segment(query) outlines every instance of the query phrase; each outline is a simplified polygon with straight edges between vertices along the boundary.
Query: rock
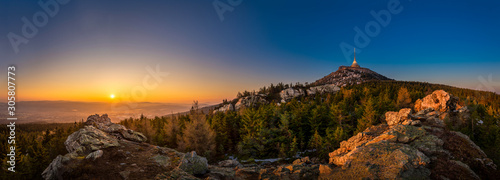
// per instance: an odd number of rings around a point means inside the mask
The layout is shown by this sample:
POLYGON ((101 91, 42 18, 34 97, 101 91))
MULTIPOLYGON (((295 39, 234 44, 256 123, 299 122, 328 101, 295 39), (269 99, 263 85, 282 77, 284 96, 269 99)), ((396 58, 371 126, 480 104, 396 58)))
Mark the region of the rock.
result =
POLYGON ((372 140, 380 135, 389 128, 388 127, 388 126, 384 124, 380 124, 382 125, 373 126, 360 133, 350 138, 346 141, 342 141, 340 144, 340 148, 328 154, 330 158, 329 161, 330 164, 343 165, 347 160, 345 155, 353 151, 356 147, 364 145, 368 142, 372 140))
POLYGON ((103 114, 101 117, 97 114, 96 114, 88 117, 86 122, 84 123, 87 125, 92 126, 98 129, 107 133, 114 134, 118 134, 122 137, 128 140, 139 142, 144 142, 148 139, 141 133, 137 132, 128 129, 123 126, 124 125, 116 124, 112 123, 110 119, 107 114, 103 114))
POLYGON ((481 178, 473 171, 472 171, 468 165, 463 163, 463 162, 458 161, 454 160, 451 160, 449 161, 456 165, 460 166, 463 171, 461 171, 468 175, 468 178, 466 179, 473 179, 480 180, 481 178))
POLYGON ((287 102, 296 97, 297 97, 305 95, 304 91, 300 89, 289 88, 284 90, 283 89, 280 93, 280 96, 282 100, 281 101, 282 103, 287 102))
POLYGON ((191 151, 193 152, 187 153, 185 154, 181 160, 179 165, 178 168, 190 174, 197 175, 205 174, 207 172, 208 166, 207 159, 204 157, 198 156, 195 151, 191 151))
POLYGON ((412 141, 420 137, 424 136, 426 132, 424 128, 420 127, 417 127, 409 125, 396 125, 387 132, 388 135, 392 135, 396 137, 397 137, 397 141, 401 143, 407 143, 412 141))
POLYGON ((62 179, 62 174, 61 170, 64 165, 64 159, 62 155, 58 155, 49 165, 42 173, 42 177, 47 180, 58 179, 62 179))
POLYGON ((443 147, 444 142, 436 136, 432 135, 427 135, 417 139, 411 143, 411 146, 417 149, 425 154, 429 156, 435 155, 438 153, 443 153, 444 151, 442 145, 443 147))
POLYGON ((403 108, 405 109, 402 109, 398 112, 394 112, 390 111, 385 113, 386 121, 389 126, 394 126, 392 125, 400 124, 411 118, 409 117, 412 110, 409 108, 403 108))
POLYGON ((97 114, 96 114, 88 117, 86 123, 85 121, 85 125, 91 125, 100 129, 101 126, 108 126, 112 124, 111 120, 110 119, 107 114, 102 114, 104 115, 100 116, 97 114))
POLYGON ((68 152, 75 152, 81 155, 86 155, 91 152, 104 148, 116 146, 119 146, 118 140, 110 136, 106 133, 92 126, 85 126, 85 127, 71 134, 64 143, 68 152))
POLYGON ((434 127, 438 127, 442 128, 446 126, 445 125, 443 121, 441 119, 433 117, 431 117, 426 120, 426 124, 427 124, 434 127))
POLYGON ((442 119, 452 119, 464 112, 463 116, 468 116, 467 107, 460 107, 456 98, 442 91, 437 91, 417 103, 416 108, 418 112, 413 115, 410 109, 402 109, 398 112, 386 112, 387 126, 373 126, 340 143, 340 148, 330 153, 330 164, 334 164, 342 167, 333 171, 329 176, 320 178, 329 179, 341 177, 345 179, 462 179, 493 179, 497 177, 496 165, 486 155, 481 149, 464 134, 446 129, 442 119))
POLYGON ((146 136, 141 133, 131 130, 124 130, 120 131, 120 133, 125 139, 138 142, 145 142, 147 140, 146 136))
POLYGON ((429 113, 432 112, 436 111, 432 108, 429 108, 421 110, 416 113, 415 112, 415 116, 423 117, 429 113))
POLYGON ((128 180, 129 179, 130 171, 122 171, 119 173, 121 177, 125 180, 128 180))
POLYGON ((420 111, 428 108, 432 108, 440 112, 445 112, 448 110, 447 105, 451 97, 448 93, 443 90, 437 90, 432 93, 432 94, 425 97, 421 100, 420 99, 415 102, 415 106, 414 107, 415 111, 420 111))
POLYGON ((273 167, 260 170, 258 179, 298 179, 296 180, 303 179, 318 179, 319 173, 319 166, 317 165, 308 165, 302 164, 304 165, 286 165, 280 166, 276 169, 273 168, 273 167))
POLYGON ((355 179, 367 178, 378 179, 399 179, 405 177, 412 177, 416 179, 429 179, 430 171, 425 167, 430 163, 430 159, 421 152, 409 145, 384 141, 379 142, 370 144, 366 146, 359 147, 346 155, 348 160, 343 166, 348 166, 339 173, 346 175, 344 178, 355 179))
POLYGON ((311 163, 309 157, 305 157, 303 158, 294 160, 293 163, 293 165, 300 165, 307 164, 311 163))
POLYGON ((255 107, 260 104, 266 104, 268 103, 266 99, 265 100, 266 95, 262 94, 258 94, 256 95, 252 95, 244 97, 241 97, 235 105, 235 109, 238 110, 242 108, 243 107, 255 107))
POLYGON ((233 104, 229 103, 227 104, 226 104, 219 108, 214 110, 214 112, 222 111, 221 112, 233 111, 235 110, 235 106, 233 104))
POLYGON ((306 91, 308 95, 313 95, 317 93, 330 93, 339 91, 340 89, 339 87, 333 84, 325 84, 327 85, 323 85, 311 87, 308 89, 306 91))
POLYGON ((191 174, 188 173, 178 168, 176 168, 172 170, 168 172, 167 172, 164 174, 158 174, 154 179, 162 179, 168 180, 172 179, 181 180, 199 180, 199 178, 197 178, 191 174))
POLYGON ((217 166, 209 165, 208 169, 208 173, 207 173, 203 176, 205 180, 206 179, 221 180, 225 180, 236 179, 235 176, 235 171, 233 168, 221 167, 217 166))
POLYGON ((101 157, 103 155, 103 151, 102 150, 98 150, 96 151, 95 151, 87 155, 85 159, 87 159, 96 160, 96 159, 101 157))
POLYGON ((254 167, 248 167, 246 168, 240 168, 236 169, 235 176, 236 178, 241 179, 259 179, 259 171, 254 167))
POLYGON ((220 161, 218 164, 219 166, 224 167, 243 167, 242 164, 240 164, 237 160, 233 160, 229 159, 229 160, 220 161))
POLYGON ((161 166, 162 166, 166 167, 170 165, 170 158, 167 156, 157 155, 151 158, 153 160, 161 166))
POLYGON ((319 165, 319 173, 322 174, 331 174, 333 172, 332 168, 328 165, 321 165, 323 164, 319 165))

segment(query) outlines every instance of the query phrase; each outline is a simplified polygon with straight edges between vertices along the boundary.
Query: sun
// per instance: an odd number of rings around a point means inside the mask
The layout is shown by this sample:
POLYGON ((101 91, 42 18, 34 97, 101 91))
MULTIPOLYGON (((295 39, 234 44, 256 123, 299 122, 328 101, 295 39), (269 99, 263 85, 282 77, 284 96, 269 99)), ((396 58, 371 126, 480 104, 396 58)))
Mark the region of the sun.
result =
POLYGON ((110 96, 111 99, 114 99, 115 97, 114 93, 113 95, 112 93, 110 96))

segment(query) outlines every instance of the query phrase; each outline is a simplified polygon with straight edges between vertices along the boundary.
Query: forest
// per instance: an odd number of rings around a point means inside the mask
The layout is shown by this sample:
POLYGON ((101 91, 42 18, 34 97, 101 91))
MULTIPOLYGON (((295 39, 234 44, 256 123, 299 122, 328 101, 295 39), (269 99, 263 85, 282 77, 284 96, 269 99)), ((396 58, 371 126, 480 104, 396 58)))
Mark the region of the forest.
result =
MULTIPOLYGON (((293 85, 286 85, 280 84, 262 88, 257 92, 248 92, 238 93, 237 97, 243 97, 255 94, 266 94, 268 103, 262 104, 252 107, 244 107, 236 111, 200 113, 197 109, 196 101, 189 113, 179 114, 150 118, 143 117, 136 119, 130 118, 120 122, 125 126, 143 133, 147 136, 150 143, 177 149, 184 152, 194 150, 207 157, 213 162, 233 156, 245 161, 267 158, 280 158, 284 160, 292 160, 298 156, 309 156, 319 162, 328 163, 328 153, 339 147, 339 143, 371 126, 385 122, 384 115, 386 111, 396 111, 401 108, 412 107, 416 100, 422 98, 436 90, 441 89, 459 98, 461 106, 468 105, 471 115, 467 126, 447 126, 452 130, 459 131, 471 137, 496 163, 500 163, 500 129, 498 125, 500 120, 499 110, 500 104, 500 96, 494 93, 458 88, 444 85, 414 82, 388 81, 374 81, 356 85, 343 87, 339 92, 320 94, 293 99, 286 103, 279 103, 279 91, 289 87, 306 89, 308 85, 297 84, 293 85)), ((224 99, 223 104, 230 102, 224 99)))
MULTIPOLYGON (((299 156, 309 156, 315 162, 328 163, 328 153, 339 147, 340 142, 373 125, 384 123, 384 114, 388 111, 396 111, 401 108, 412 107, 414 102, 438 89, 442 89, 460 99, 460 104, 469 107, 471 117, 466 125, 460 126, 447 125, 449 129, 462 132, 470 137, 496 164, 500 164, 500 131, 499 122, 500 96, 494 93, 478 91, 442 85, 417 82, 385 81, 373 81, 355 85, 347 86, 335 93, 327 93, 295 98, 285 103, 279 103, 279 91, 289 87, 306 89, 308 84, 285 85, 281 83, 262 88, 258 91, 238 93, 237 98, 258 94, 266 94, 266 100, 270 103, 264 103, 251 107, 243 107, 236 111, 202 113, 199 109, 196 100, 189 112, 158 117, 145 117, 124 119, 120 123, 128 128, 141 132, 148 137, 148 143, 176 149, 182 152, 193 151, 208 158, 210 164, 233 156, 245 162, 253 162, 257 159, 279 158, 283 161, 290 161, 299 156)), ((39 179, 41 173, 57 155, 67 153, 64 144, 66 137, 83 126, 81 122, 66 124, 20 124, 19 128, 16 147, 18 163, 16 176, 28 179, 39 179)), ((3 125, 0 129, 0 159, 6 163, 7 142, 7 128, 3 125)), ((2 171, 5 171, 6 164, 2 162, 2 171)), ((6 173, 2 173, 0 179, 5 178, 6 173)), ((221 104, 230 103, 227 99, 221 104)))

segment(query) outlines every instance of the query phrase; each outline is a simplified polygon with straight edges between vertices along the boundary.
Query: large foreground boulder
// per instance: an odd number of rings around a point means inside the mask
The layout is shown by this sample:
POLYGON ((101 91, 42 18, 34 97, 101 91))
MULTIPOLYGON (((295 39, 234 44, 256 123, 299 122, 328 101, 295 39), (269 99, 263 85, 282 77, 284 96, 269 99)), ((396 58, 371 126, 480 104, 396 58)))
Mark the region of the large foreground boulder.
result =
POLYGON ((88 117, 87 121, 84 123, 87 125, 95 127, 98 129, 111 134, 124 138, 128 140, 139 142, 144 142, 148 139, 142 133, 136 132, 132 130, 128 129, 122 125, 112 123, 110 119, 107 114, 103 114, 102 117, 97 114, 88 117))
POLYGON ((46 179, 62 179, 64 173, 71 172, 76 168, 84 161, 93 161, 97 160, 105 155, 103 149, 107 149, 113 147, 118 147, 128 143, 128 140, 140 143, 146 141, 146 137, 142 134, 126 128, 121 125, 112 123, 109 117, 105 114, 101 116, 97 115, 90 115, 84 124, 85 126, 68 136, 68 137, 64 143, 68 152, 66 155, 60 155, 56 157, 41 175, 46 179))
POLYGON ((330 164, 341 166, 341 170, 333 171, 330 177, 342 179, 492 179, 496 178, 496 166, 477 145, 462 133, 446 130, 443 119, 454 118, 458 116, 464 116, 465 110, 460 115, 460 107, 456 98, 439 89, 416 103, 415 109, 419 111, 413 115, 411 109, 402 109, 398 112, 387 112, 385 117, 387 124, 373 126, 341 143, 340 148, 330 153, 330 164))
POLYGON ((120 145, 117 139, 98 129, 93 126, 85 126, 85 127, 75 132, 69 136, 65 142, 66 149, 70 152, 75 152, 78 154, 85 155, 97 150, 104 148, 116 146, 120 145))

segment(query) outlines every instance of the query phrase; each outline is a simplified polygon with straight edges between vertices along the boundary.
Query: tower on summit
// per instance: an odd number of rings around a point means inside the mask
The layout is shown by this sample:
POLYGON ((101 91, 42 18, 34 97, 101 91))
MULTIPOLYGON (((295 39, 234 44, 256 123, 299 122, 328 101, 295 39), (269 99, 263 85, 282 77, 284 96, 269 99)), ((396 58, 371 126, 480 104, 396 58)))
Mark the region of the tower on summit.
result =
POLYGON ((354 50, 354 60, 351 66, 352 67, 359 67, 357 68, 361 67, 357 64, 356 60, 355 51, 355 47, 354 50))

